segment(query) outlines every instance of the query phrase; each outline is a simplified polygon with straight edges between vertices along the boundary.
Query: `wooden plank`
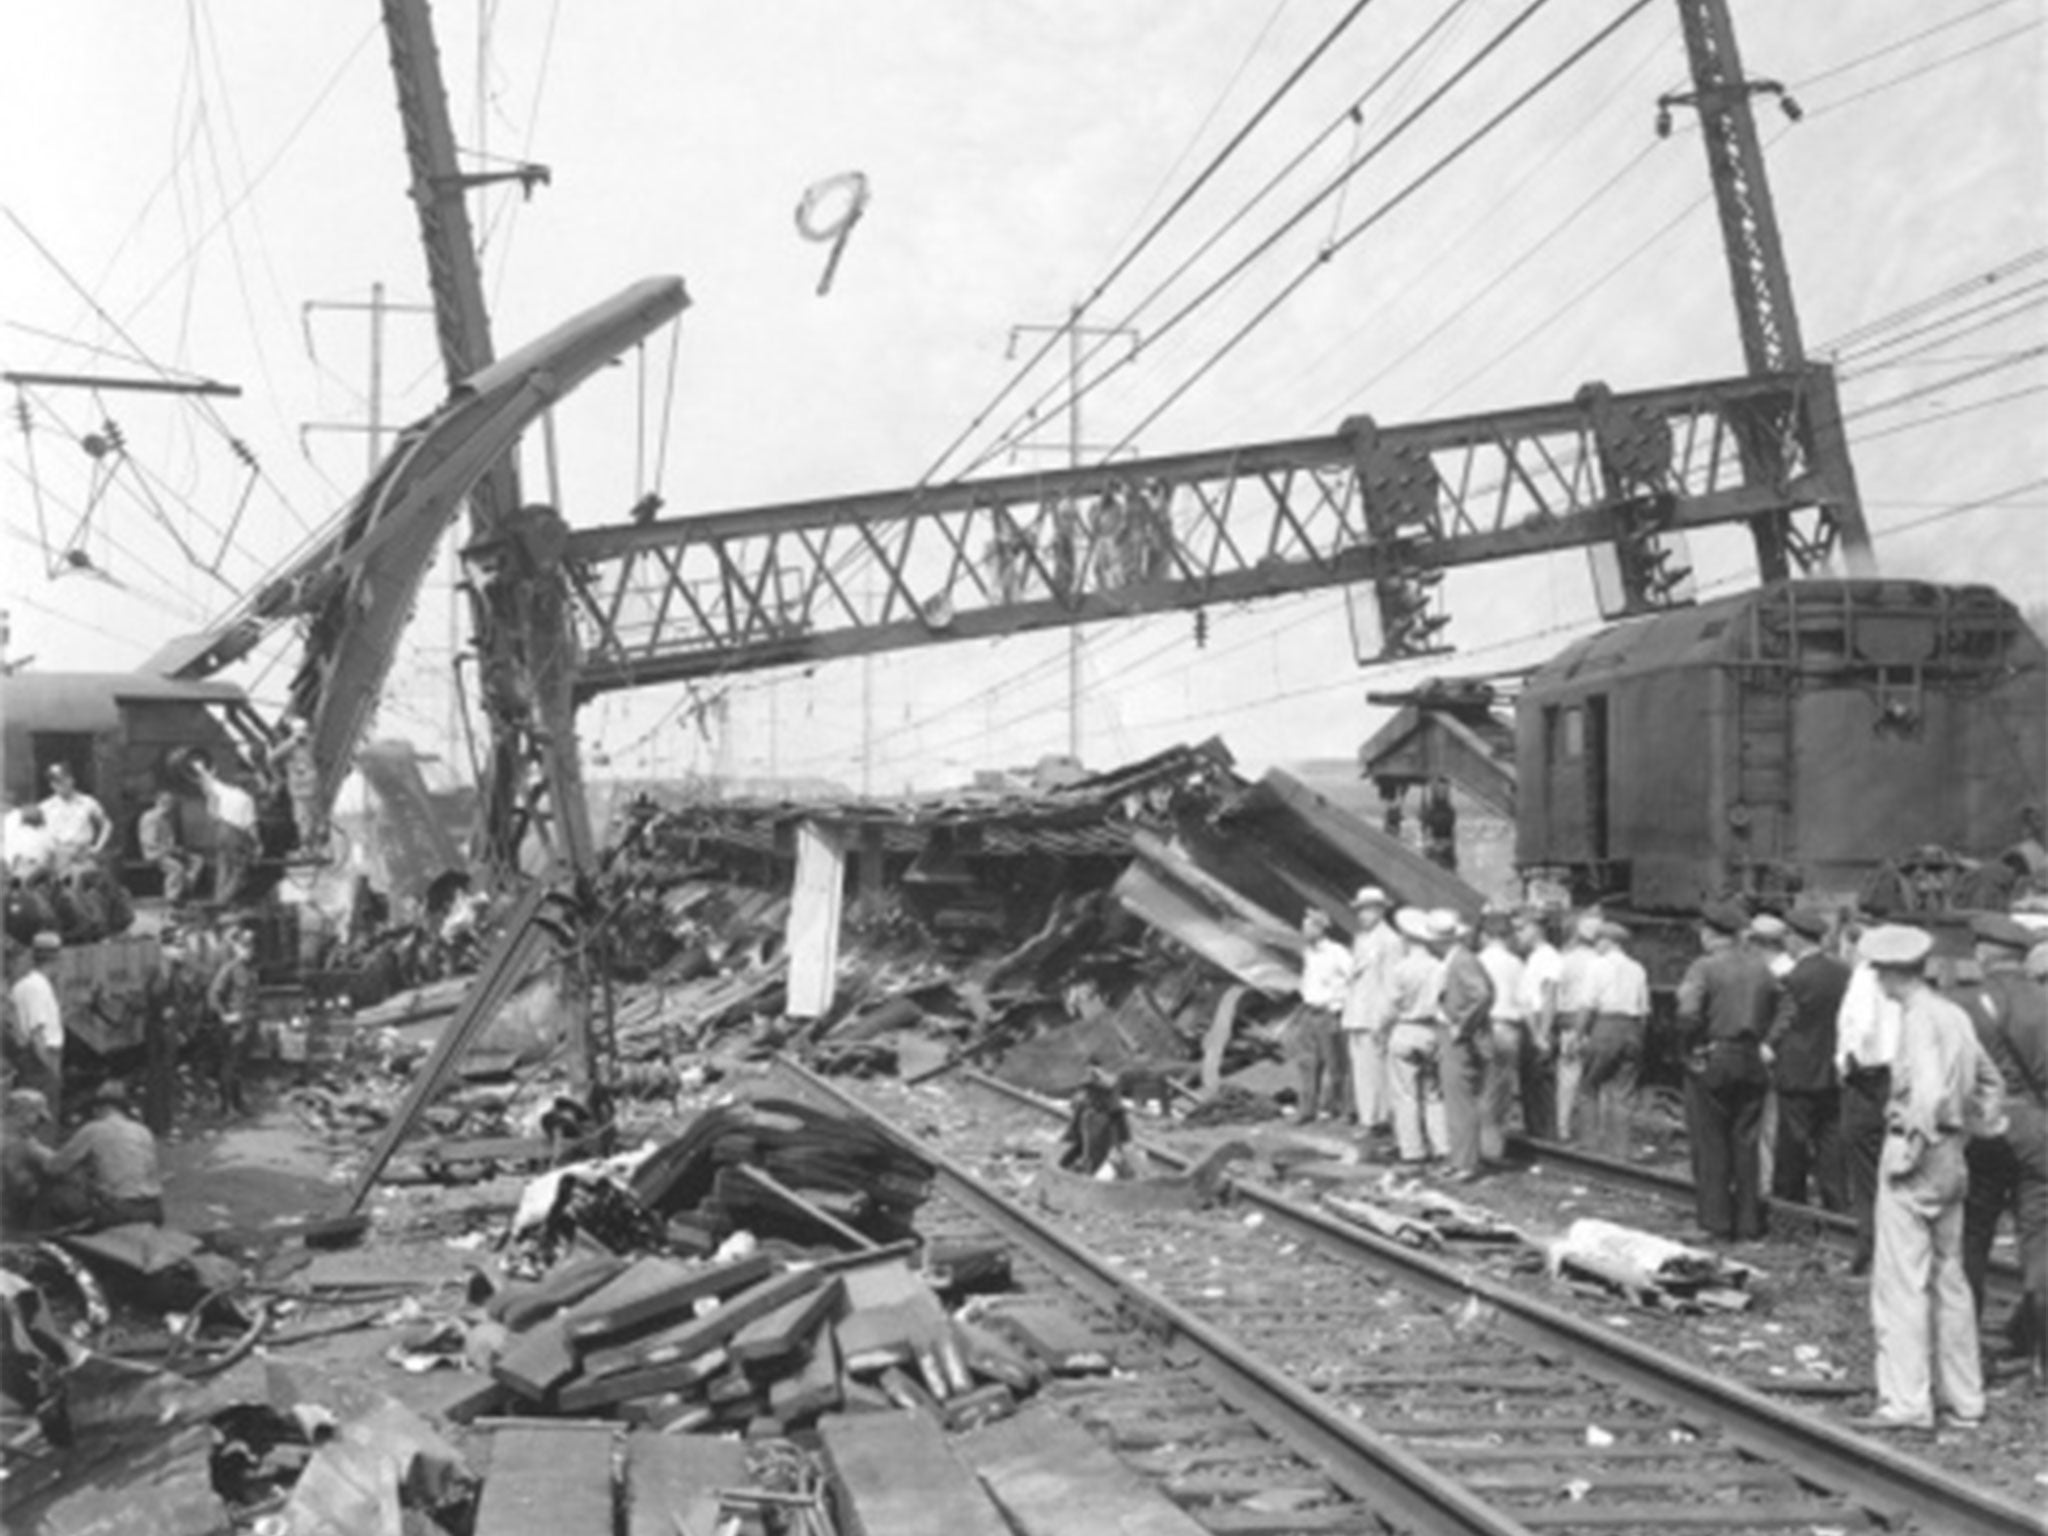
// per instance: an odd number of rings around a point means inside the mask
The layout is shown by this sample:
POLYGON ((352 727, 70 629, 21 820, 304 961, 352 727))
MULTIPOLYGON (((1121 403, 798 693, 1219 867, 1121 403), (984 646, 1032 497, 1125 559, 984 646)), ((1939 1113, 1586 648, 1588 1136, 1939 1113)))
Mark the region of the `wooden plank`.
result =
POLYGON ((825 1418, 818 1431, 839 1497, 835 1501, 846 1536, 1010 1536, 1010 1529, 988 1493, 949 1448, 937 1424, 916 1411, 825 1418))
POLYGON ((831 1234, 845 1247, 858 1251, 872 1251, 878 1246, 874 1241, 785 1185, 762 1169, 744 1164, 733 1164, 721 1170, 721 1177, 735 1180, 831 1234))
POLYGON ((576 1372, 577 1360, 569 1340, 569 1329, 584 1311, 599 1312, 632 1300, 649 1289, 658 1289, 670 1283, 685 1268, 674 1261, 654 1256, 639 1260, 575 1306, 553 1315, 516 1338, 492 1367, 493 1376, 528 1399, 541 1400, 576 1372))
POLYGON ((1058 1374, 1082 1374, 1112 1370, 1115 1362, 1114 1344, 1093 1331, 1060 1307, 1043 1303, 1027 1303, 990 1310, 985 1316, 986 1322, 1013 1337, 1058 1374))
POLYGON ((584 1372, 592 1377, 695 1358, 725 1344, 746 1325, 819 1286, 823 1278, 813 1271, 789 1271, 762 1281, 729 1298, 713 1311, 620 1345, 592 1352, 583 1359, 584 1372))
POLYGON ((510 1285, 489 1300, 486 1313, 516 1332, 531 1327, 552 1313, 586 1298, 626 1269, 626 1261, 613 1255, 588 1254, 559 1264, 537 1283, 510 1285))
POLYGON ((748 1485, 746 1447, 737 1440, 701 1435, 636 1432, 626 1438, 626 1536, 715 1536, 719 1525, 718 1490, 748 1485))
POLYGON ((736 1334, 729 1347, 732 1357, 750 1368, 767 1365, 804 1351, 815 1333, 836 1314, 843 1301, 844 1285, 836 1276, 825 1279, 817 1288, 754 1320, 736 1334))
POLYGON ((704 1354, 688 1359, 665 1362, 592 1378, 573 1380, 559 1390, 559 1406, 564 1412, 581 1414, 633 1399, 688 1392, 710 1380, 726 1367, 730 1360, 724 1350, 715 1348, 704 1354))
POLYGON ((844 1400, 844 1388, 836 1345, 831 1329, 822 1329, 816 1334, 802 1368, 769 1384, 770 1410, 786 1427, 839 1408, 844 1400))
POLYGON ((818 1020, 830 1011, 836 987, 842 899, 845 881, 845 847, 833 833, 816 821, 806 820, 797 827, 796 865, 784 946, 790 962, 785 1012, 791 1019, 818 1020))
POLYGON ((647 1290, 627 1300, 601 1309, 580 1307, 568 1330, 571 1342, 580 1350, 640 1327, 690 1315, 699 1299, 724 1296, 743 1290, 768 1277, 776 1265, 770 1254, 757 1252, 743 1258, 694 1270, 680 1269, 669 1283, 647 1290))
POLYGON ((493 1434, 489 1469, 479 1502, 473 1536, 560 1536, 583 1532, 609 1533, 614 1529, 613 1436, 609 1426, 565 1425, 504 1428, 493 1434))

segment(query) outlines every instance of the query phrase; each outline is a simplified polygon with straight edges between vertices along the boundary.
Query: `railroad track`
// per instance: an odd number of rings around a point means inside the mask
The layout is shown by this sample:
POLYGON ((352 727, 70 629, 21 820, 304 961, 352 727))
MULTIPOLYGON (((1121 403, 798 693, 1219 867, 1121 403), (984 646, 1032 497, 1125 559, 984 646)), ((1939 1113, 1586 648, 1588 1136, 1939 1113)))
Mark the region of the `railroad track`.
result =
POLYGON ((941 1149, 905 1131, 838 1086, 784 1063, 799 1092, 868 1118, 936 1164, 940 1201, 926 1211, 939 1236, 961 1225, 992 1230, 1138 1339, 1136 1375, 1060 1390, 1068 1408, 1096 1425, 1132 1464, 1152 1474, 1212 1531, 1602 1532, 1899 1530, 1930 1536, 2040 1536, 2039 1517, 1883 1445, 1817 1421, 1534 1300, 1247 1183, 1228 1217, 1194 1211, 1148 1216, 1074 1209, 1056 1226, 1007 1197, 941 1149), (1269 1497, 1278 1488, 1300 1507, 1276 1515, 1269 1497))

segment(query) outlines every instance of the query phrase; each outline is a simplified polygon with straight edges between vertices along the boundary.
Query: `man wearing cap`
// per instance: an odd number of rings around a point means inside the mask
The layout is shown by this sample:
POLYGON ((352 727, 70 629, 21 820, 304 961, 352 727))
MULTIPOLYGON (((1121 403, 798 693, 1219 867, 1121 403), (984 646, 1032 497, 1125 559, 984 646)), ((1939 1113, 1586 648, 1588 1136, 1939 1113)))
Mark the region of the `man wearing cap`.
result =
POLYGON ((1352 978, 1349 952, 1331 936, 1328 916, 1316 908, 1306 910, 1302 922, 1304 949, 1300 987, 1301 1002, 1290 1027, 1290 1045, 1300 1078, 1298 1121, 1311 1124, 1321 1116, 1342 1113, 1336 1098, 1337 1059, 1340 1048, 1339 1019, 1352 978))
POLYGON ((1977 1137, 1967 1142, 1968 1189, 1964 1214, 1963 1261, 1982 1337, 1984 1330, 1985 1281, 1997 1226, 2007 1211, 2013 1215, 2022 1272, 2022 1296, 2006 1323, 2005 1340, 2009 1353, 2024 1361, 2036 1384, 2048 1379, 2048 991, 2025 974, 2026 956, 2041 934, 2006 914, 1985 914, 1972 922, 1976 953, 1985 975, 1971 1009, 1979 1041, 2005 1084, 2006 1134, 1977 1137))
POLYGON ((104 1083, 92 1094, 92 1118, 77 1130, 51 1160, 51 1174, 60 1178, 72 1173, 81 1176, 88 1220, 101 1227, 142 1222, 159 1225, 165 1220, 156 1140, 146 1127, 128 1115, 126 1091, 117 1080, 104 1083))
POLYGON ((1628 928, 1610 920, 1601 922, 1596 950, 1601 962, 1594 973, 1592 1023, 1586 1042, 1581 1093, 1589 1099, 1592 1112, 1591 1139, 1597 1150, 1612 1156, 1625 1155, 1642 1067, 1650 999, 1646 968, 1623 948, 1630 936, 1628 928))
POLYGON ((1556 1091, 1555 1129, 1558 1139, 1568 1143, 1577 1139, 1579 1102, 1587 1043, 1592 1024, 1594 992, 1601 961, 1596 950, 1603 918, 1597 911, 1582 914, 1573 925, 1571 940, 1561 954, 1557 992, 1556 1091))
POLYGON ((1482 941, 1477 957, 1492 986, 1491 1034, 1492 1048, 1481 1111, 1482 1155, 1489 1161, 1501 1161, 1522 1075, 1521 1055, 1528 1035, 1523 1015, 1522 976, 1525 963, 1509 942, 1516 923, 1511 911, 1490 906, 1480 914, 1482 941))
POLYGON ((1815 1191, 1823 1208, 1837 1212, 1847 1207, 1839 1134, 1841 1096, 1835 1060, 1838 1015, 1849 977, 1849 967, 1820 947, 1829 927, 1825 913, 1797 908, 1784 916, 1784 950, 1791 963, 1780 980, 1780 997, 1767 1042, 1767 1055, 1778 1106, 1778 1133, 1770 1187, 1774 1200, 1804 1204, 1815 1191))
POLYGON ((1900 1007, 1880 988, 1875 971, 1863 954, 1859 937, 1848 957, 1850 975, 1837 1016, 1836 1063, 1841 1090, 1840 1143, 1847 1208, 1856 1225, 1856 1240, 1848 1271, 1853 1275, 1867 1274, 1873 1262, 1878 1165, 1885 1139, 1886 1113, 1891 1091, 1891 1066, 1897 1047, 1900 1007))
POLYGON ((1362 1130, 1373 1134, 1389 1127, 1386 1085, 1386 1035, 1390 1024, 1395 969, 1406 949, 1402 939, 1387 918, 1388 898, 1384 890, 1369 886, 1358 891, 1351 904, 1359 926, 1351 947, 1351 980, 1341 1019, 1358 1122, 1362 1130))
POLYGON ((1406 951, 1396 967, 1387 1046, 1387 1090, 1398 1155, 1403 1164, 1420 1165, 1444 1156, 1449 1141, 1440 1073, 1438 1013, 1444 966, 1437 952, 1437 927, 1423 911, 1405 907, 1396 914, 1396 925, 1406 942, 1406 951))
POLYGON ((231 937, 228 955, 208 986, 207 1000, 211 1018, 202 1045, 218 1091, 222 1114, 246 1112, 247 1104, 242 1078, 257 1030, 258 979, 254 964, 254 935, 247 927, 236 929, 231 937))
POLYGON ((1549 1140, 1557 1135, 1556 1100, 1556 1054, 1562 957, 1552 941, 1549 919, 1533 908, 1522 913, 1516 921, 1516 943, 1522 957, 1519 999, 1522 1039, 1518 1055, 1520 1077, 1518 1089, 1523 1129, 1528 1136, 1549 1140))
POLYGON ((1491 1013, 1494 987, 1469 943, 1471 925, 1453 911, 1440 910, 1430 913, 1431 942, 1444 961, 1438 1015, 1440 1023, 1439 1066, 1445 1111, 1447 1179, 1461 1184, 1481 1177, 1486 1159, 1482 1115, 1492 1054, 1491 1013))
POLYGON ((1985 1408, 1975 1317, 1962 1252, 1966 1167, 1964 1147, 1969 1136, 2001 1133, 2004 1122, 2001 1080, 1963 1009, 1934 992, 1923 975, 1933 938, 1919 928, 1889 924, 1867 933, 1862 948, 1882 990, 1901 1010, 1875 1212, 1876 1240, 1871 1287, 1878 1406, 1860 1425, 1875 1428, 1933 1428, 1937 1400, 1952 1427, 1980 1424, 1985 1408))
POLYGON ((1690 965, 1678 988, 1677 1015, 1680 1042, 1687 1054, 1687 1116, 1695 1181, 1697 1219, 1707 1235, 1714 1240, 1757 1241, 1763 1236, 1765 1225, 1760 1178, 1758 1140, 1768 1078, 1761 1051, 1776 1011, 1778 986, 1763 958, 1737 940, 1747 926, 1747 915, 1730 903, 1716 902, 1704 910, 1701 927, 1702 956, 1690 965))
POLYGON ((30 966, 14 984, 10 994, 15 1036, 8 1044, 20 1085, 42 1092, 54 1115, 61 1114, 63 1098, 63 1055, 65 1036, 58 996, 52 974, 62 947, 56 933, 42 930, 33 936, 30 966))

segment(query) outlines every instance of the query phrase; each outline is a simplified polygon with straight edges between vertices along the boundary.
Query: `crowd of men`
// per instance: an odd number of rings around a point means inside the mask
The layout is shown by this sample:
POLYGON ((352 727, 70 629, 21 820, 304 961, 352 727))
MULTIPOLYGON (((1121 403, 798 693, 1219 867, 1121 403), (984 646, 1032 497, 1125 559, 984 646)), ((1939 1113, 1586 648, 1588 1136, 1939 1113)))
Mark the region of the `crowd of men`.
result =
POLYGON ((0 1076, 7 1112, 0 1134, 0 1227, 10 1230, 105 1226, 133 1221, 162 1221, 156 1139, 173 1124, 181 1070, 223 1115, 248 1112, 246 1084, 259 1031, 255 935, 246 925, 220 934, 204 922, 162 936, 159 966, 142 988, 142 1101, 139 1120, 131 1110, 128 1087, 118 1078, 106 1078, 84 1092, 67 1080, 64 1004, 53 975, 63 946, 56 933, 38 933, 27 950, 25 967, 7 991, 0 1076), (83 1111, 83 1122, 63 1136, 73 1110, 83 1111))
MULTIPOLYGON (((1952 1422, 1969 1425, 1983 1414, 1979 1327, 1991 1251, 2001 1222, 2010 1216, 2020 1243, 2023 1294, 2003 1338, 2006 1359, 2048 1380, 2048 932, 2001 913, 1978 917, 1971 931, 1982 982, 1947 998, 1926 979, 1935 940, 1923 929, 1894 924, 1859 929, 1817 909, 1751 915, 1732 904, 1713 904, 1701 915, 1699 951, 1677 986, 1675 1018, 1700 1241, 1760 1241, 1770 1198, 1852 1213, 1858 1236, 1849 1270, 1869 1277, 1879 1354, 1877 1427, 1933 1425, 1936 1403, 1952 1422)), ((1601 915, 1487 909, 1473 922, 1450 910, 1395 909, 1382 889, 1357 892, 1352 943, 1339 942, 1324 911, 1306 912, 1300 1005, 1287 1026, 1287 1046, 1299 1069, 1298 1119, 1343 1121, 1388 1140, 1398 1164, 1470 1183, 1500 1163, 1510 1131, 1630 1157, 1651 1012, 1651 984, 1626 927, 1601 915)))

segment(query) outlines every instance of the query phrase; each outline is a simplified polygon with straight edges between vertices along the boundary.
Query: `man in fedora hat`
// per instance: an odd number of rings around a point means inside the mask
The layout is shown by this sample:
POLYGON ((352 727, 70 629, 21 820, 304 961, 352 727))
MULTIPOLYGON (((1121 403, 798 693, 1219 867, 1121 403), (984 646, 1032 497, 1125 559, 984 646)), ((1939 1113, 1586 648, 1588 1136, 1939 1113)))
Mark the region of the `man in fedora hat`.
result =
POLYGON ((1717 902, 1704 909, 1700 927, 1703 955, 1688 968, 1677 991, 1679 1037, 1687 1053, 1686 1109, 1695 1181, 1697 1218, 1708 1238, 1753 1242, 1763 1236, 1765 1225, 1758 1143, 1768 1080, 1762 1049, 1776 1011, 1778 988, 1765 959, 1739 941, 1748 924, 1747 915, 1733 903, 1717 902))
POLYGON ((1980 1424, 1985 1410, 1974 1307, 1963 1265, 1963 1207, 1968 1176, 1964 1147, 1970 1135, 1994 1135, 2003 1131, 2002 1082, 1963 1009, 1934 992, 1923 974, 1933 939, 1924 929, 1887 924, 1866 934, 1862 950, 1885 994, 1900 1006, 1900 1023, 1875 1207, 1876 1245, 1871 1277, 1877 1407, 1858 1423, 1867 1428, 1933 1428, 1937 1401, 1954 1428, 1980 1424))
POLYGON ((1428 915, 1416 908, 1402 908, 1396 915, 1396 926, 1406 942, 1406 951, 1396 967, 1387 1041, 1387 1088, 1398 1156, 1402 1163, 1418 1167, 1443 1156, 1449 1143, 1440 1073, 1438 1016, 1443 974, 1436 930, 1428 915))
POLYGON ((2048 990, 2025 974, 2026 957, 2043 933, 2006 914, 1984 914, 1972 922, 1976 954, 1984 973, 1982 989, 1970 1001, 1979 1041, 2004 1082, 2007 1124, 2003 1136, 1980 1136, 1967 1142, 1968 1191, 1965 1206, 1963 1242, 1964 1266, 1983 1336, 1985 1283, 1996 1230, 2006 1213, 2013 1218, 2022 1272, 2022 1296, 2007 1320, 2004 1337, 2008 1353, 2023 1362, 2036 1384, 2048 1379, 2048 990))
POLYGON ((1386 1036, 1390 1025, 1395 969, 1405 951, 1404 941, 1386 917, 1390 903, 1386 892, 1377 886, 1366 886, 1354 895, 1351 906, 1358 925, 1351 947, 1351 981, 1342 1016, 1343 1035, 1350 1066, 1350 1077, 1360 1129, 1369 1134, 1385 1131, 1390 1125, 1386 1085, 1386 1036))

